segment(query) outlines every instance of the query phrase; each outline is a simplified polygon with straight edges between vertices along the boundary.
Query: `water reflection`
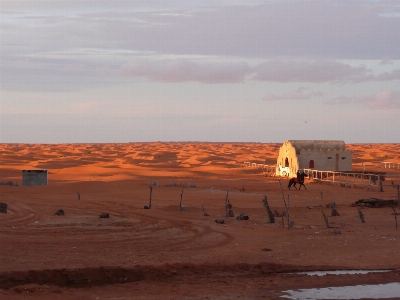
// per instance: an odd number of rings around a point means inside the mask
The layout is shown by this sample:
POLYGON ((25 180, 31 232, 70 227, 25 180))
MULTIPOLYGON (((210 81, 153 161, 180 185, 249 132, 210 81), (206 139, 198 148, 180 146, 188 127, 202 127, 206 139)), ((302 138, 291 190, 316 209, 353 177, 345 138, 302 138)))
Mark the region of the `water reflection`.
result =
POLYGON ((295 299, 305 299, 309 300, 324 299, 364 299, 362 298, 374 299, 397 298, 400 294, 400 283, 387 283, 389 284, 369 285, 360 285, 352 286, 334 287, 311 289, 289 290, 283 292, 290 294, 288 295, 281 296, 282 298, 295 299))
POLYGON ((337 270, 333 271, 317 271, 303 272, 289 273, 287 274, 303 275, 316 276, 335 275, 346 275, 363 274, 376 273, 385 272, 389 272, 392 270, 337 270))

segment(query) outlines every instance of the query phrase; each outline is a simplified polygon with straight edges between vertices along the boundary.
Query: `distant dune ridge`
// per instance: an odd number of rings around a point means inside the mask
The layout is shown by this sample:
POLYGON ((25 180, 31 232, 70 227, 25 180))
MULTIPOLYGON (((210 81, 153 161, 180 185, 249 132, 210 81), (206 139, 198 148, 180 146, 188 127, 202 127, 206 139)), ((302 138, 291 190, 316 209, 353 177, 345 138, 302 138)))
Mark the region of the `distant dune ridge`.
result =
MULTIPOLYGON (((75 177, 79 174, 80 180, 90 179, 91 175, 103 176, 105 180, 129 178, 139 174, 146 175, 150 173, 159 176, 177 174, 187 175, 194 172, 206 172, 211 171, 215 172, 232 169, 237 169, 243 162, 248 161, 263 164, 275 165, 281 143, 270 143, 266 144, 258 143, 188 143, 184 142, 168 143, 157 142, 153 143, 98 144, 56 144, 52 145, 28 144, 0 144, 2 167, 2 177, 4 182, 5 177, 15 180, 20 177, 19 171, 25 169, 49 169, 51 178, 55 180, 75 177)), ((348 144, 347 148, 353 151, 353 164, 377 165, 384 161, 400 162, 400 144, 348 144)))

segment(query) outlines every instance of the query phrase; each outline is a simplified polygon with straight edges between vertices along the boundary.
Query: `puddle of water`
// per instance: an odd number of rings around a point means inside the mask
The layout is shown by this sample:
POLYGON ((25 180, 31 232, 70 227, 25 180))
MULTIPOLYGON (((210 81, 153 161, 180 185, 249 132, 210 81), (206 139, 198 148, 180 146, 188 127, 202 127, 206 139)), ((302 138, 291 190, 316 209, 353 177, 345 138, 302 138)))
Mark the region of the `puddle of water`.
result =
POLYGON ((283 292, 290 294, 288 295, 281 296, 281 298, 296 299, 318 300, 321 299, 361 299, 365 298, 372 299, 377 299, 394 298, 399 297, 400 293, 400 283, 387 283, 389 284, 369 285, 360 285, 352 286, 334 287, 311 289, 289 290, 283 292))
POLYGON ((333 271, 321 271, 303 272, 289 273, 287 274, 302 275, 316 276, 335 275, 348 275, 361 274, 376 273, 385 272, 389 272, 392 270, 337 270, 333 271))

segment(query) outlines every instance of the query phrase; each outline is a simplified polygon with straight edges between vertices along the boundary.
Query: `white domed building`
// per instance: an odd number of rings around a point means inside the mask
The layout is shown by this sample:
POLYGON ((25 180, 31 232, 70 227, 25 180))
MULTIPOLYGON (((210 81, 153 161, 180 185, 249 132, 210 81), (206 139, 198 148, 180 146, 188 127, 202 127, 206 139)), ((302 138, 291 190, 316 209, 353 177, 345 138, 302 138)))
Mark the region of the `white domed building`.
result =
POLYGON ((297 170, 310 169, 332 171, 352 171, 352 150, 347 150, 344 141, 336 140, 287 140, 280 148, 277 162, 276 175, 283 176, 296 176, 297 170))

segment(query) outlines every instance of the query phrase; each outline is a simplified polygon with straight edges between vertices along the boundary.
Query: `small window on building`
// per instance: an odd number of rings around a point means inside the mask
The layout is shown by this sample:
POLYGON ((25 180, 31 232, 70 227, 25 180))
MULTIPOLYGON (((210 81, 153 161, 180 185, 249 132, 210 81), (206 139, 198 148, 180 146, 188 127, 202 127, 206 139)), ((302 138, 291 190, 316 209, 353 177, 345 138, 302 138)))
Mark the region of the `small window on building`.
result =
POLYGON ((331 160, 332 158, 333 157, 328 157, 328 160, 331 160))
POLYGON ((347 158, 345 157, 341 157, 342 160, 345 160, 347 158))

